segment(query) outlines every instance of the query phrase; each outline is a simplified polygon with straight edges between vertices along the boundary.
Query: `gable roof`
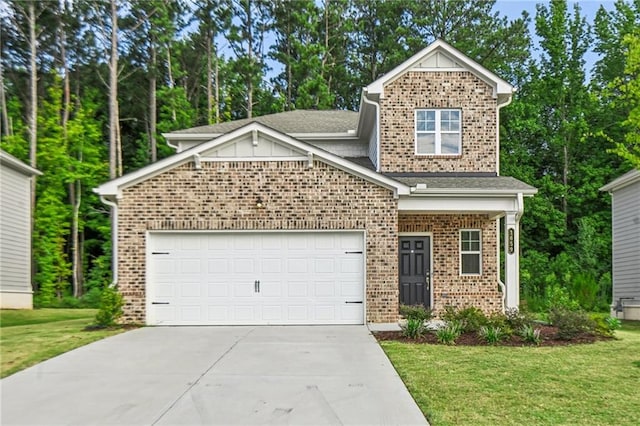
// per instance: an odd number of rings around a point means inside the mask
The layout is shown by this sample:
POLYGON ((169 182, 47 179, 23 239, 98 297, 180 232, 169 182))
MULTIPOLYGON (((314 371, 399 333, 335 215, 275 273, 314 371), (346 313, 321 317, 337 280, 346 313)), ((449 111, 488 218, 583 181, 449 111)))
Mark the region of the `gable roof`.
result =
POLYGON ((514 90, 512 85, 450 45, 442 40, 439 39, 434 42, 395 68, 367 86, 366 85, 365 92, 370 95, 378 95, 384 98, 384 87, 415 67, 421 70, 467 70, 494 88, 494 97, 500 97, 511 96, 514 90))
POLYGON ((292 136, 316 134, 327 135, 356 136, 359 113, 345 110, 296 110, 243 119, 215 124, 196 127, 169 133, 163 135, 169 140, 188 139, 192 134, 199 138, 207 136, 213 138, 240 128, 252 123, 259 123, 285 134, 292 136))
POLYGON ((0 149, 0 163, 9 167, 27 176, 42 175, 42 172, 26 164, 20 160, 4 151, 0 149))
POLYGON ((616 179, 600 188, 600 191, 604 191, 613 192, 618 190, 624 187, 640 181, 640 170, 636 169, 632 169, 632 170, 617 178, 616 179))
POLYGON ((291 137, 276 130, 254 121, 219 137, 197 145, 191 148, 105 183, 94 189, 97 194, 104 196, 120 197, 122 190, 160 174, 187 162, 196 161, 200 154, 243 136, 253 134, 263 134, 275 140, 284 145, 304 153, 309 160, 317 159, 327 164, 374 183, 392 190, 397 194, 409 194, 409 187, 402 183, 373 171, 368 168, 350 161, 324 150, 291 137))

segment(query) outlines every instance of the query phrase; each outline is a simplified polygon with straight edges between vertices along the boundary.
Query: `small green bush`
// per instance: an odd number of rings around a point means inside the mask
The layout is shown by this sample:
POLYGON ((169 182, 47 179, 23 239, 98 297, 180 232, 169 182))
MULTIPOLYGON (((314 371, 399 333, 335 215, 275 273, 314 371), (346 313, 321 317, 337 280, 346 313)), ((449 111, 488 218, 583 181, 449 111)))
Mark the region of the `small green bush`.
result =
POLYGON ((564 340, 569 340, 583 333, 591 333, 595 332, 596 326, 595 322, 589 318, 587 314, 582 311, 577 311, 559 307, 556 307, 549 312, 549 319, 554 326, 558 328, 557 337, 564 340))
POLYGON ((116 325, 118 320, 123 314, 123 309, 124 301, 122 296, 115 287, 107 286, 102 291, 100 302, 100 307, 98 312, 96 315, 96 324, 101 327, 110 327, 116 325))
POLYGON ((411 319, 420 320, 423 322, 430 320, 433 316, 432 310, 428 309, 421 305, 400 305, 399 311, 402 316, 408 320, 413 320, 411 319))
POLYGON ((436 337, 438 342, 443 344, 450 345, 454 345, 459 336, 462 334, 463 328, 461 323, 456 321, 452 321, 446 323, 445 327, 441 328, 436 331, 436 337))
POLYGON ((556 309, 560 309, 574 311, 578 311, 580 307, 579 303, 573 299, 567 289, 556 284, 551 284, 545 290, 545 297, 548 311, 556 309))
POLYGON ((598 314, 591 314, 590 319, 595 323, 595 332, 600 335, 609 337, 613 337, 615 335, 615 331, 621 328, 621 321, 617 318, 606 315, 598 314))
POLYGON ((426 331, 426 327, 424 321, 420 319, 412 318, 408 318, 406 324, 401 324, 402 335, 408 338, 412 339, 416 339, 423 336, 426 331))
POLYGON ((535 328, 531 325, 527 324, 521 327, 519 331, 520 336, 522 337, 525 342, 534 344, 539 345, 541 341, 540 330, 539 328, 535 328))
POLYGON ((488 344, 495 345, 505 338, 506 335, 501 327, 491 325, 491 326, 481 326, 478 332, 478 335, 485 340, 488 344))
POLYGON ((469 307, 459 310, 452 306, 445 306, 445 312, 442 316, 442 319, 449 323, 450 322, 457 322, 461 324, 463 332, 477 332, 483 326, 488 325, 488 319, 482 311, 475 307, 469 307))

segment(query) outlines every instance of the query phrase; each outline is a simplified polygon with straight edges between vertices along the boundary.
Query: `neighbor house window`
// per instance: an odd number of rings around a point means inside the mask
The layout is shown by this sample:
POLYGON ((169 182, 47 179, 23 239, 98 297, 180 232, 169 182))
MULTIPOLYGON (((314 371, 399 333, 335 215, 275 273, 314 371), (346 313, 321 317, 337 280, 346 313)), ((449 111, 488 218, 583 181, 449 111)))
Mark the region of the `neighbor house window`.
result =
POLYGON ((415 119, 416 139, 416 154, 421 155, 459 155, 461 152, 461 111, 453 109, 422 109, 416 111, 415 119))
POLYGON ((481 230, 460 230, 460 271, 461 275, 481 275, 481 230))

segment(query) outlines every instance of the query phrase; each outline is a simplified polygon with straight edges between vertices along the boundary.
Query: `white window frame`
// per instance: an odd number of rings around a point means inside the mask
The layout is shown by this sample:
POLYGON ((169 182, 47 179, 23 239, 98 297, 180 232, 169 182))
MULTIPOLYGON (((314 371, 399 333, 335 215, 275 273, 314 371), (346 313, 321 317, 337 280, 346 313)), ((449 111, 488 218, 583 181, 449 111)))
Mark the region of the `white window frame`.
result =
POLYGON ((460 229, 459 234, 459 272, 461 276, 482 276, 482 265, 483 261, 482 252, 482 233, 481 229, 460 229), (478 267, 479 271, 476 273, 463 273, 463 254, 478 254, 478 267), (478 232, 479 250, 463 250, 462 244, 463 242, 463 232, 478 232))
POLYGON ((428 156, 460 156, 462 153, 461 141, 462 137, 462 113, 461 109, 450 108, 445 109, 421 108, 415 110, 414 117, 414 141, 415 155, 428 156), (453 112, 459 112, 459 131, 445 131, 441 130, 441 112, 453 112), (435 131, 418 131, 418 112, 435 112, 435 131), (433 153, 424 153, 418 152, 418 134, 435 134, 434 148, 435 152, 433 153), (442 153, 442 149, 441 145, 442 139, 442 134, 458 134, 457 153, 442 153))

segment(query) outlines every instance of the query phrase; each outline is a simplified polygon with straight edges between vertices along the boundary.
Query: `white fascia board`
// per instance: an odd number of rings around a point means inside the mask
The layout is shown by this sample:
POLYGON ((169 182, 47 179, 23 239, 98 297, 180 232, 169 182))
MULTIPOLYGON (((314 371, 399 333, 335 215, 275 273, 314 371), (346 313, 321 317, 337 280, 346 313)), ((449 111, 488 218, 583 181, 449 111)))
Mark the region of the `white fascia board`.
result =
POLYGON ((612 192, 634 183, 640 181, 640 170, 636 169, 633 169, 609 183, 600 188, 600 191, 612 192))
POLYGON ((35 175, 37 176, 42 175, 42 172, 30 166, 13 156, 9 154, 4 151, 0 151, 0 162, 5 165, 27 176, 31 176, 35 175))
POLYGON ((256 131, 275 139, 300 151, 312 154, 322 161, 342 170, 392 190, 397 194, 409 194, 409 187, 401 183, 344 159, 336 155, 288 136, 256 122, 253 122, 217 138, 203 143, 135 171, 94 188, 94 192, 104 196, 119 196, 121 190, 169 170, 193 159, 194 155, 197 155, 251 132, 256 131))
POLYGON ((162 133, 162 136, 166 139, 170 141, 205 141, 214 139, 219 137, 223 135, 222 133, 162 133))
POLYGON ((378 94, 384 97, 384 86, 394 81, 427 56, 438 50, 442 51, 456 59, 456 61, 464 65, 467 70, 477 76, 490 85, 494 87, 496 97, 502 94, 512 95, 514 89, 512 85, 489 70, 476 62, 449 44, 441 40, 437 40, 425 48, 365 88, 366 92, 370 94, 378 94))
POLYGON ((486 189, 452 188, 439 188, 417 189, 412 186, 411 191, 412 196, 424 197, 444 195, 457 196, 495 197, 496 196, 515 196, 519 193, 529 197, 534 195, 539 191, 536 189, 527 190, 519 189, 486 189))
POLYGON ((472 196, 460 197, 450 197, 442 194, 442 196, 424 197, 400 197, 398 201, 398 209, 400 212, 447 213, 457 212, 458 213, 482 213, 490 214, 510 211, 515 212, 517 207, 517 197, 476 197, 472 196))
POLYGON ((354 132, 336 133, 287 133, 288 136, 298 139, 309 140, 354 140, 359 139, 354 129, 354 132))

